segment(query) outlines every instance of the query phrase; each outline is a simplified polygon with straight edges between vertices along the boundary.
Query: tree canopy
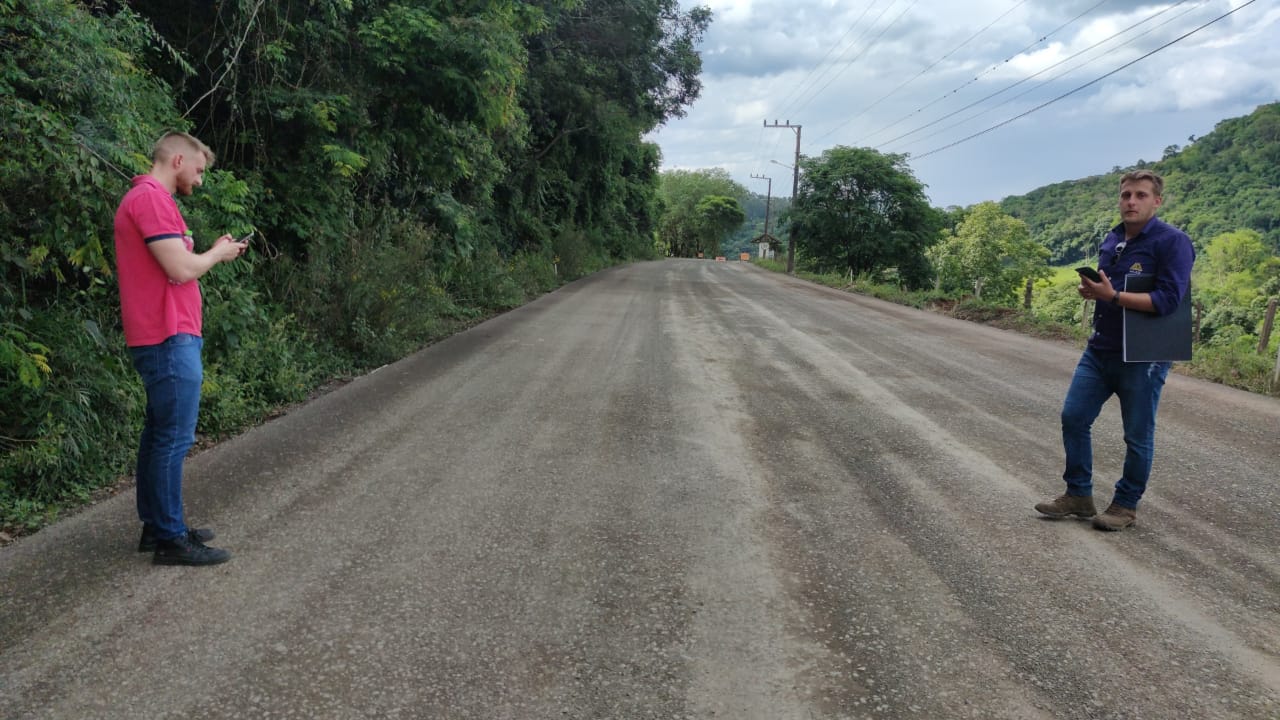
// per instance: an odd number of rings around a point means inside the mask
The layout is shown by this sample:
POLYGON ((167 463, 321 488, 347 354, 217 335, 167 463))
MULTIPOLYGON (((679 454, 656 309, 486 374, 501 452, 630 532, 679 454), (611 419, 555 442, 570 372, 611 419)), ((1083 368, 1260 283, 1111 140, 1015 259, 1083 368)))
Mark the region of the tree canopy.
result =
POLYGON ((903 155, 883 154, 871 149, 839 146, 826 150, 818 158, 802 158, 800 188, 787 216, 795 233, 797 248, 816 266, 825 270, 842 269, 857 274, 882 275, 892 271, 908 287, 920 287, 930 282, 925 250, 935 242, 943 217, 928 204, 923 185, 912 174, 903 155))
POLYGON ((1280 252, 1280 102, 1258 107, 1251 115, 1220 121, 1211 133, 1189 140, 1187 147, 1169 146, 1159 162, 1138 161, 1127 167, 1116 166, 1110 173, 1045 186, 1023 195, 1005 198, 1000 204, 1006 212, 1027 222, 1033 236, 1050 250, 1052 263, 1069 263, 1083 260, 1094 252, 1107 231, 1120 221, 1117 204, 1119 178, 1125 171, 1144 167, 1159 173, 1165 180, 1165 202, 1159 213, 1163 219, 1187 231, 1198 250, 1219 234, 1242 229, 1255 230, 1271 250, 1280 252))
POLYGON ((711 22, 710 10, 669 0, 465 0, 456 2, 311 0, 205 3, 0 0, 0 258, 0 522, 109 481, 128 470, 140 415, 140 392, 123 350, 111 258, 112 215, 132 175, 148 170, 150 145, 167 127, 191 131, 211 146, 218 158, 201 191, 179 202, 201 250, 223 232, 258 232, 249 261, 215 269, 205 284, 206 388, 199 428, 202 433, 228 432, 256 419, 280 403, 296 401, 327 376, 396 359, 453 328, 617 261, 652 257, 659 214, 659 149, 644 136, 685 111, 701 91, 698 43, 711 22))
POLYGON ((740 226, 745 217, 740 200, 748 194, 745 188, 733 180, 725 169, 716 168, 696 170, 675 170, 662 173, 660 195, 663 207, 658 233, 659 240, 671 255, 678 257, 694 257, 697 253, 712 254, 718 252, 720 241, 730 232, 740 226), (732 207, 736 207, 736 220, 730 205, 726 200, 732 200, 732 207))
POLYGON ((928 254, 937 273, 939 288, 949 292, 972 292, 975 298, 1008 302, 1014 299, 1027 279, 1037 279, 1048 275, 1048 250, 1033 241, 1025 223, 1004 213, 995 202, 985 202, 972 207, 954 231, 944 231, 942 242, 928 250, 928 254))

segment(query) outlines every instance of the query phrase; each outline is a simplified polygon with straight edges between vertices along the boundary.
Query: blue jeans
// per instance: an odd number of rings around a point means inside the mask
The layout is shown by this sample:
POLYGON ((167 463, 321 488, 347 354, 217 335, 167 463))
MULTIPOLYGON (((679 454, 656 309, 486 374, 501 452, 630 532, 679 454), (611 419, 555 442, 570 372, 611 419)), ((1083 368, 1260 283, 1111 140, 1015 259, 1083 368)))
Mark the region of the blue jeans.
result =
POLYGON ((161 344, 129 348, 134 366, 142 378, 147 396, 145 419, 137 454, 136 491, 138 516, 144 524, 154 526, 158 539, 169 539, 184 535, 187 531, 184 519, 182 492, 183 466, 187 452, 194 443, 203 373, 201 360, 202 338, 189 334, 176 334, 161 344))
POLYGON ((1136 510, 1148 482, 1154 454, 1155 420, 1160 397, 1170 366, 1169 362, 1150 362, 1126 363, 1119 352, 1096 351, 1090 348, 1085 350, 1077 366, 1063 405, 1061 419, 1065 461, 1064 479, 1068 485, 1067 494, 1077 496, 1092 496, 1092 458, 1091 427, 1106 401, 1114 394, 1119 398, 1126 451, 1122 474, 1115 487, 1114 504, 1136 510))

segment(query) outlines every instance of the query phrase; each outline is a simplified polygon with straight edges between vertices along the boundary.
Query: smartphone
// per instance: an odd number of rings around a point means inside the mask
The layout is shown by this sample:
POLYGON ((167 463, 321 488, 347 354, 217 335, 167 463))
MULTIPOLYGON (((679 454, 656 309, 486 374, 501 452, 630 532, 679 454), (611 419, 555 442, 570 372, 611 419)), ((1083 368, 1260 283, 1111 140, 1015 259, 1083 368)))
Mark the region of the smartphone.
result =
POLYGON ((1097 271, 1090 267, 1085 266, 1083 267, 1079 267, 1075 269, 1077 273, 1093 282, 1097 283, 1102 281, 1102 278, 1097 271))
POLYGON ((254 231, 250 231, 249 233, 244 236, 237 239, 236 242, 238 243, 247 244, 251 240, 255 233, 254 231))

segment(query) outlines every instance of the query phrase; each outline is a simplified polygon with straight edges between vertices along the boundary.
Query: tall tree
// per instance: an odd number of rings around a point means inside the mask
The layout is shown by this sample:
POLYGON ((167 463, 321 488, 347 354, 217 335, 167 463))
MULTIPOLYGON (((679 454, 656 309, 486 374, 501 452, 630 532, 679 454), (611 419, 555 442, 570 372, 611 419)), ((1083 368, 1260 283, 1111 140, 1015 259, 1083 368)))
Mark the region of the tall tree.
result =
POLYGON ((733 198, 713 195, 704 197, 695 207, 696 224, 699 229, 699 250, 708 256, 719 256, 721 244, 724 237, 741 226, 745 218, 745 214, 738 200, 733 198))
POLYGON ((945 232, 943 241, 929 250, 928 254, 935 268, 940 289, 948 291, 972 292, 976 298, 992 300, 998 303, 1013 304, 1026 279, 1046 277, 1049 273, 1046 263, 1049 251, 1033 241, 1025 223, 1004 213, 995 202, 985 202, 972 207, 965 218, 954 231, 945 232))
POLYGON ((704 251, 703 242, 705 235, 704 214, 699 211, 699 204, 708 198, 715 197, 739 199, 747 196, 747 190, 731 178, 726 170, 719 168, 710 169, 669 171, 662 173, 660 195, 663 209, 658 232, 659 240, 672 255, 679 257, 693 257, 698 251, 704 251))
POLYGON ((672 117, 680 116, 699 94, 701 59, 694 48, 710 22, 710 11, 699 6, 683 12, 675 0, 539 0, 548 22, 528 40, 528 73, 519 99, 529 121, 527 147, 517 149, 507 158, 511 171, 498 190, 499 211, 511 242, 518 247, 533 247, 546 238, 556 241, 583 230, 599 240, 599 251, 619 257, 652 253, 652 234, 657 221, 656 191, 660 159, 657 146, 642 140, 644 135, 672 117))
POLYGON ((912 174, 903 155, 883 154, 871 149, 838 146, 827 150, 819 158, 802 158, 800 188, 789 214, 797 240, 797 249, 803 251, 819 268, 847 270, 857 274, 883 274, 892 269, 908 287, 923 287, 929 280, 924 252, 935 240, 943 217, 928 204, 923 185, 912 174))

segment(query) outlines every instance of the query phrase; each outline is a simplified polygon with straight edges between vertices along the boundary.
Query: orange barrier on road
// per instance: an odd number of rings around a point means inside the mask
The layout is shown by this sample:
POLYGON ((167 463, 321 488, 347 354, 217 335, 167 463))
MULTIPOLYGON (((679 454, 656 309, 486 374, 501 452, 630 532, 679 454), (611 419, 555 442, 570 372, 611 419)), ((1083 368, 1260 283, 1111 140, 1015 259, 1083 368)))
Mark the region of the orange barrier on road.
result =
POLYGON ((740 261, 749 261, 751 257, 750 253, 742 252, 744 253, 740 253, 740 258, 739 256, 740 261))

